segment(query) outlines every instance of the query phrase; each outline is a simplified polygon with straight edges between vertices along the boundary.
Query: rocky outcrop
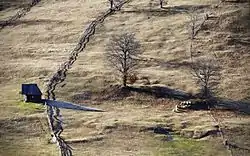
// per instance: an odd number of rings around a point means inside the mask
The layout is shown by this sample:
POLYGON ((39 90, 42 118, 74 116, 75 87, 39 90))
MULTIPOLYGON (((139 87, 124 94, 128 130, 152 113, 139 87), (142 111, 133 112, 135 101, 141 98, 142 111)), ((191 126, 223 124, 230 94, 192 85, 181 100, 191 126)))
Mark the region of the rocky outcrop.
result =
POLYGON ((206 129, 202 130, 182 130, 180 133, 180 135, 184 137, 196 139, 200 139, 210 136, 215 136, 219 135, 220 131, 217 129, 206 129))

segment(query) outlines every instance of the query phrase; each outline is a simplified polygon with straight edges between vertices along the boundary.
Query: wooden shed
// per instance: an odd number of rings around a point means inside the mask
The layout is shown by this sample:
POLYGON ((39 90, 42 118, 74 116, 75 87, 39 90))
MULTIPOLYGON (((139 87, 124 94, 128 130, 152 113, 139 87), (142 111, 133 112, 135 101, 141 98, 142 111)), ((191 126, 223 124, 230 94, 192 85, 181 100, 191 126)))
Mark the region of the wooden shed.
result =
POLYGON ((24 97, 24 101, 27 102, 31 102, 38 103, 42 102, 42 93, 39 88, 37 84, 22 84, 22 89, 21 93, 24 97))

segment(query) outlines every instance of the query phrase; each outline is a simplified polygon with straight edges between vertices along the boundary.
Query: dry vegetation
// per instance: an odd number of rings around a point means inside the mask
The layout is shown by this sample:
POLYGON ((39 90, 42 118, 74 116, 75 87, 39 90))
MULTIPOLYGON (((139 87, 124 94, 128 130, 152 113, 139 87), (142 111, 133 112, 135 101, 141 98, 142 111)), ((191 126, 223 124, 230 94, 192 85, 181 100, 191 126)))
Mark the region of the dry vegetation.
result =
MULTIPOLYGON (((105 21, 96 31, 96 33, 71 69, 64 84, 58 88, 56 94, 58 99, 71 101, 89 105, 94 105, 108 111, 103 113, 89 113, 64 110, 65 131, 63 134, 66 139, 77 139, 89 136, 104 136, 98 141, 71 144, 76 155, 118 155, 229 155, 228 151, 224 148, 220 137, 210 136, 203 139, 193 139, 204 131, 216 129, 216 124, 206 111, 193 111, 176 114, 171 111, 174 106, 181 99, 153 90, 160 87, 162 91, 174 91, 178 89, 181 93, 196 94, 199 90, 190 72, 189 35, 189 15, 185 12, 191 10, 195 7, 200 15, 209 11, 214 17, 207 20, 195 38, 194 43, 194 57, 213 56, 219 61, 222 67, 220 83, 217 92, 217 96, 236 103, 243 102, 249 103, 250 91, 249 69, 250 63, 250 28, 249 3, 224 3, 216 8, 217 0, 192 0, 188 1, 180 0, 170 1, 161 9, 157 0, 133 0, 120 11, 109 17, 105 21), (116 85, 118 77, 114 76, 105 59, 105 46, 113 35, 119 34, 122 32, 130 32, 135 33, 142 46, 142 51, 140 68, 137 72, 138 77, 148 77, 151 83, 158 83, 142 87, 143 81, 139 81, 133 85, 137 88, 132 91, 120 90, 116 85), (145 129, 156 125, 173 129, 174 141, 170 142, 164 141, 164 135, 159 135, 145 129)), ((73 49, 85 27, 96 17, 109 7, 108 1, 100 0, 44 0, 33 8, 29 13, 10 26, 0 30, 0 89, 0 155, 57 155, 56 145, 48 144, 49 137, 43 107, 30 107, 21 103, 21 97, 18 93, 21 83, 38 83, 41 89, 45 89, 46 82, 59 65, 67 59, 69 52, 73 49)), ((250 147, 250 136, 249 131, 250 125, 249 116, 229 111, 219 111, 215 114, 221 117, 222 127, 231 141, 243 147, 250 147)), ((13 1, 1 0, 0 5, 0 21, 5 20, 30 1, 20 0, 13 1)), ((233 150, 234 155, 248 156, 249 150, 233 150)))

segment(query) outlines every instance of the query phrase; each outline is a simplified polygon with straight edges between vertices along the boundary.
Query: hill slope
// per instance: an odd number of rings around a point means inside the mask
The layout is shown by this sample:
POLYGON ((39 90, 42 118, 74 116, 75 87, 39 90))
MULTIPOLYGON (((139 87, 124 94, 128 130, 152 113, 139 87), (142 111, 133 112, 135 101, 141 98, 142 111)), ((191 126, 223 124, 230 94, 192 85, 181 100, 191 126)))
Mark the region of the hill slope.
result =
MULTIPOLYGON (((200 1, 196 0, 188 1, 178 0, 169 2, 165 9, 160 9, 157 1, 146 0, 144 1, 134 0, 119 12, 107 18, 103 24, 97 28, 96 33, 69 72, 65 86, 58 88, 56 95, 60 99, 73 101, 76 94, 81 94, 87 91, 95 93, 117 83, 117 78, 107 66, 104 58, 105 46, 111 36, 123 32, 133 32, 141 43, 143 52, 140 68, 137 72, 140 77, 147 76, 151 82, 159 81, 158 85, 180 90, 194 94, 198 92, 198 87, 194 81, 187 65, 190 61, 189 46, 189 25, 190 21, 188 13, 195 7, 200 16, 207 12, 216 16, 206 21, 195 39, 195 57, 214 55, 219 61, 223 68, 221 72, 222 75, 218 91, 219 97, 237 101, 249 101, 249 95, 250 77, 249 73, 250 59, 249 47, 250 43, 250 28, 249 3, 224 3, 217 7, 213 7, 219 2, 215 0, 200 1)), ((29 83, 34 82, 39 84, 41 89, 45 89, 46 82, 52 74, 69 56, 69 52, 73 49, 85 28, 92 20, 107 9, 109 5, 106 1, 66 0, 55 0, 49 1, 45 0, 33 7, 28 14, 9 26, 0 31, 0 49, 1 53, 0 62, 0 87, 3 91, 0 93, 1 121, 7 125, 2 126, 1 136, 6 135, 5 139, 1 139, 0 146, 9 156, 18 151, 23 151, 29 147, 29 140, 38 144, 30 154, 38 152, 41 147, 52 150, 41 150, 40 154, 50 155, 55 149, 46 143, 47 140, 42 137, 46 134, 35 134, 38 130, 34 126, 34 135, 17 137, 30 131, 29 127, 40 120, 45 124, 45 120, 42 116, 41 110, 23 109, 20 103, 21 98, 18 94, 20 84, 25 82, 29 83), (18 147, 23 139, 27 141, 26 146, 18 147), (14 132, 6 133, 10 128, 14 132), (19 118, 25 121, 19 123, 19 118), (12 146, 14 141, 18 145, 12 146), (15 141, 8 136, 13 136, 15 141)), ((179 116, 170 113, 171 108, 146 108, 145 112, 152 111, 152 115, 145 113, 145 118, 138 116, 140 108, 128 104, 138 102, 123 100, 120 108, 112 110, 110 114, 101 114, 99 118, 111 118, 111 125, 118 121, 120 125, 127 124, 140 124, 136 120, 144 122, 138 127, 150 124, 156 125, 165 113, 176 120, 175 127, 180 123, 179 116), (150 119, 160 114, 159 119, 150 119), (136 110, 129 112, 123 111, 126 109, 136 110), (132 120, 124 118, 131 115, 132 120), (115 116, 119 112, 122 116, 115 116)), ((66 128, 65 136, 74 138, 73 132, 80 137, 88 136, 91 131, 98 131, 98 125, 105 125, 109 122, 96 121, 99 115, 77 113, 70 111, 65 111, 66 128), (93 126, 97 128, 82 128, 86 126, 93 126), (94 123, 88 123, 91 118, 94 123)), ((159 143, 155 144, 151 137, 145 136, 140 133, 138 138, 131 133, 131 137, 135 137, 136 147, 139 143, 145 146, 132 149, 132 155, 158 155, 150 152, 156 150, 159 143), (153 145, 139 142, 144 139, 151 140, 153 145), (152 150, 146 151, 147 146, 153 146, 152 150), (138 150, 146 153, 137 153, 138 150)), ((16 12, 19 7, 26 5, 28 1, 21 1, 4 7, 0 12, 0 20, 5 20, 16 12)), ((104 144, 103 148, 113 141, 117 141, 118 147, 130 131, 121 132, 121 137, 117 139, 112 132, 108 142, 86 145, 91 155, 98 155, 98 152, 91 154, 91 151, 104 144)), ((244 129, 249 126, 248 118, 243 117, 242 121, 226 118, 224 123, 244 129)), ((96 103, 104 103, 101 107, 108 110, 118 104, 113 101, 100 101, 96 103), (105 103, 111 103, 111 106, 105 103)), ((121 146, 120 152, 113 154, 128 155, 128 151, 124 152, 128 147, 121 146)), ((210 121, 209 117, 203 117, 194 127, 206 121, 210 121)), ((147 106, 157 102, 151 100, 140 102, 147 106)), ((195 118, 203 115, 194 112, 189 115, 195 118)), ((83 152, 80 145, 75 145, 79 154, 83 152)), ((165 118, 159 124, 169 123, 169 117, 165 118)), ((163 104, 172 106, 173 101, 168 101, 163 104)), ((250 134, 239 134, 239 139, 250 134)), ((105 154, 109 156, 109 148, 105 154)), ((186 129, 193 129, 192 125, 186 129)), ((137 130, 130 130, 133 132, 137 133, 137 130)), ((131 143, 126 141, 126 145, 131 143)), ((120 151, 117 149, 112 152, 120 151)))

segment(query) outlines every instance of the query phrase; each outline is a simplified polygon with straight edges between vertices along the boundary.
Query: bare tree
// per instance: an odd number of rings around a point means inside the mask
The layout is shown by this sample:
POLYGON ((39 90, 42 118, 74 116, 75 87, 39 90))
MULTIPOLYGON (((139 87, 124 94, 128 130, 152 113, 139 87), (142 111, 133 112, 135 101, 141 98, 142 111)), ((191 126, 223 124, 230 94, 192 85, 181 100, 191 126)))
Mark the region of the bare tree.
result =
POLYGON ((195 30, 197 26, 198 19, 198 15, 193 11, 189 14, 190 22, 190 38, 192 41, 195 37, 195 30))
MULTIPOLYGON (((160 0, 160 7, 163 8, 163 0, 160 0)), ((166 2, 166 4, 168 4, 168 0, 166 2)))
POLYGON ((192 61, 193 58, 193 52, 194 54, 193 44, 195 37, 195 29, 197 24, 198 16, 195 12, 195 10, 196 9, 192 8, 190 13, 188 14, 189 16, 190 21, 188 29, 189 29, 190 43, 190 47, 189 49, 190 53, 190 57, 192 61))
POLYGON ((202 58, 200 58, 193 62, 191 66, 192 70, 193 77, 197 79, 197 83, 200 85, 201 89, 201 93, 203 98, 207 99, 211 97, 212 97, 213 94, 218 83, 218 81, 220 77, 219 70, 220 68, 218 64, 214 59, 206 57, 202 58))
POLYGON ((199 14, 196 12, 196 8, 194 7, 193 7, 188 15, 189 15, 190 22, 189 24, 189 28, 190 44, 190 54, 191 60, 192 60, 194 52, 195 52, 193 47, 194 45, 195 38, 198 33, 202 28, 202 27, 207 19, 208 19, 208 15, 207 13, 203 14, 199 14))
POLYGON ((127 83, 128 77, 133 71, 138 64, 139 59, 138 61, 137 57, 140 53, 140 45, 139 41, 137 41, 134 34, 128 33, 124 33, 124 34, 113 36, 109 43, 107 45, 107 54, 106 56, 110 66, 116 70, 120 74, 121 74, 123 86, 127 87, 127 83))
POLYGON ((209 17, 208 13, 198 13, 196 7, 192 7, 191 10, 188 15, 189 15, 190 21, 190 36, 191 40, 195 39, 195 37, 197 34, 202 28, 202 27, 208 19, 209 17))
POLYGON ((163 0, 160 0, 160 7, 163 8, 163 0))
POLYGON ((110 4, 110 9, 112 9, 114 4, 114 0, 109 0, 110 4))

